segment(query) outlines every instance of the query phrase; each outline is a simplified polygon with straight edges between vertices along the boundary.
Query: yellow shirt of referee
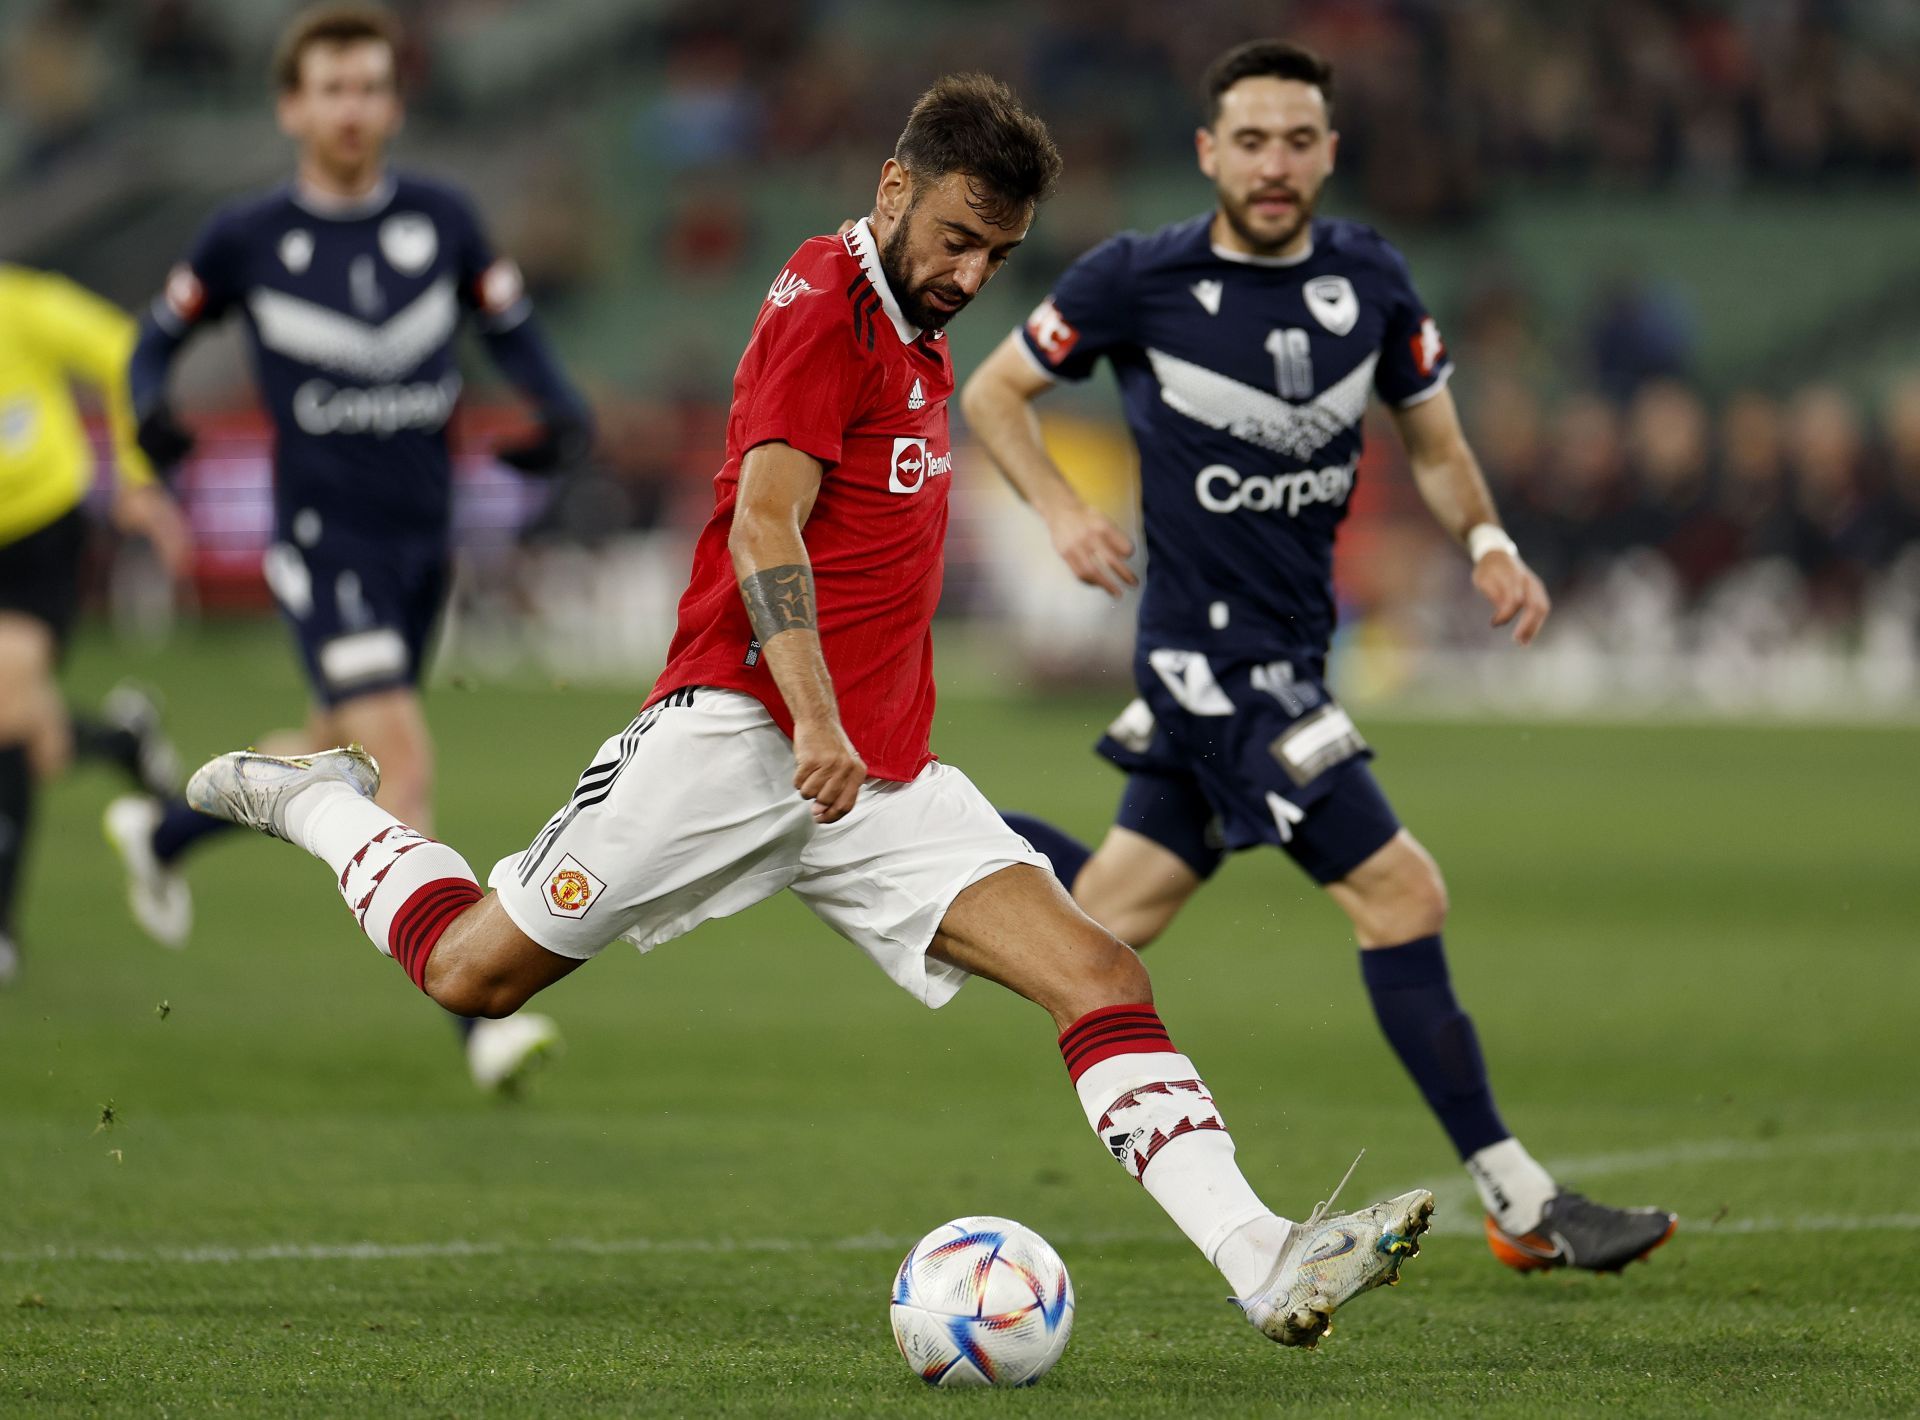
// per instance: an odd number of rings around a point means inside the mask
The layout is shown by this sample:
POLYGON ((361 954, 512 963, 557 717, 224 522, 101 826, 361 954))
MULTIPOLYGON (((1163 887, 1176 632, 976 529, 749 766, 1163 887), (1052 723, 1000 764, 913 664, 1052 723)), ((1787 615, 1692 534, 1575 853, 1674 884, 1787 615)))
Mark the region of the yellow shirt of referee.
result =
POLYGON ((0 264, 0 545, 11 543, 51 524, 81 503, 92 480, 93 456, 70 386, 74 379, 96 387, 104 397, 122 486, 151 485, 155 479, 135 440, 135 427, 125 370, 137 333, 135 322, 113 305, 60 276, 0 264))

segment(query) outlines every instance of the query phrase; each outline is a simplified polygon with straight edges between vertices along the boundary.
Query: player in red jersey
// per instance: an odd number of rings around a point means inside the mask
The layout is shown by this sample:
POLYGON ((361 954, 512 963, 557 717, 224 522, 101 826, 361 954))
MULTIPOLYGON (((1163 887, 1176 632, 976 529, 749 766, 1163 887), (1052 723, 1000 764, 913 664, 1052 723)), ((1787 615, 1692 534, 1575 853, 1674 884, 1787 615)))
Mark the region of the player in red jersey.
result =
POLYGON ((371 801, 379 771, 358 748, 291 758, 229 753, 203 766, 188 788, 196 808, 290 840, 327 862, 363 931, 439 1004, 465 1015, 503 1016, 622 936, 643 951, 788 888, 925 1005, 941 1006, 971 974, 998 981, 1049 1011, 1082 1107, 1101 1142, 1224 1274, 1251 1322, 1284 1345, 1314 1345, 1340 1303, 1396 1276, 1433 1209, 1425 1190, 1336 1217, 1323 1204, 1297 1225, 1270 1212, 1236 1168, 1232 1140, 1204 1082, 1167 1036, 1138 956, 1078 910, 1035 850, 1006 826, 961 772, 932 758, 931 618, 939 594, 951 459, 946 407, 954 385, 943 330, 1019 245, 1060 164, 1047 131, 996 81, 972 74, 941 80, 919 100, 881 177, 872 214, 843 235, 808 240, 774 279, 737 372, 714 513, 700 538, 668 665, 638 718, 603 745, 568 799, 526 850, 494 865, 487 895, 460 854, 402 824, 371 801))

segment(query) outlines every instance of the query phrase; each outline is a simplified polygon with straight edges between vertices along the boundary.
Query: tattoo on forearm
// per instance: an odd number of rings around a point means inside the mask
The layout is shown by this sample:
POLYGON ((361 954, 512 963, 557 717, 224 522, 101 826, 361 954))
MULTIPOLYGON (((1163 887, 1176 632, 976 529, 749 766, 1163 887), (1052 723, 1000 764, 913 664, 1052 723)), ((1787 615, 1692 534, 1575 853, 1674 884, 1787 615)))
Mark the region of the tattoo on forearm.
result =
POLYGON ((762 644, 781 632, 798 629, 817 629, 813 581, 810 567, 804 564, 790 564, 761 570, 741 579, 740 590, 755 634, 762 644))

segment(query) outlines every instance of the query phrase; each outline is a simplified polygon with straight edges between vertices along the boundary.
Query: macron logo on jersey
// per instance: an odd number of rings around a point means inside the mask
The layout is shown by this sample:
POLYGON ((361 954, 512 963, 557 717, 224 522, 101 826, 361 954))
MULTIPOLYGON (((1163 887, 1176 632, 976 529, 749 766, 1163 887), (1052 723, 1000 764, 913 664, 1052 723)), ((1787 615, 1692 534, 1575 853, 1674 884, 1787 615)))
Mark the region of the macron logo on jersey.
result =
POLYGON ((810 293, 816 289, 803 278, 784 268, 771 285, 766 300, 777 308, 787 308, 801 295, 810 293))
POLYGON ((1029 317, 1026 329, 1048 363, 1056 366, 1066 359, 1080 339, 1080 333, 1060 313, 1050 296, 1029 317))
POLYGON ((1194 283, 1189 289, 1209 315, 1217 315, 1220 309, 1224 288, 1223 282, 1218 280, 1202 280, 1194 283))

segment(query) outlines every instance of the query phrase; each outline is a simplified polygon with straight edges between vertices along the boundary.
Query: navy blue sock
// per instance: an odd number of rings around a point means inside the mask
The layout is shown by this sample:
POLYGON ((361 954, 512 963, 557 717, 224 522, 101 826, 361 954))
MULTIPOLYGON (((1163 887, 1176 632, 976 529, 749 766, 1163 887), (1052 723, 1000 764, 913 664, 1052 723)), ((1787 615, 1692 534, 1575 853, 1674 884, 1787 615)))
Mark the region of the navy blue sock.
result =
POLYGON ((1002 811, 1001 816, 1008 826, 1025 838, 1050 861, 1057 878, 1071 891, 1075 880, 1093 854, 1088 846, 1052 825, 1028 815, 1002 811))
POLYGON ((1471 1019, 1460 1007, 1451 988, 1441 937, 1437 934, 1392 947, 1360 951, 1362 974, 1383 1032, 1463 1159, 1511 1135, 1495 1108, 1481 1051, 1471 1019))
POLYGON ((180 799, 167 802, 162 819, 155 829, 152 844, 157 859, 164 865, 171 864, 193 844, 203 838, 224 832, 236 826, 229 822, 199 813, 180 799))
POLYGON ((34 786, 27 749, 21 744, 0 745, 0 935, 10 935, 13 927, 15 898, 30 823, 34 786))

